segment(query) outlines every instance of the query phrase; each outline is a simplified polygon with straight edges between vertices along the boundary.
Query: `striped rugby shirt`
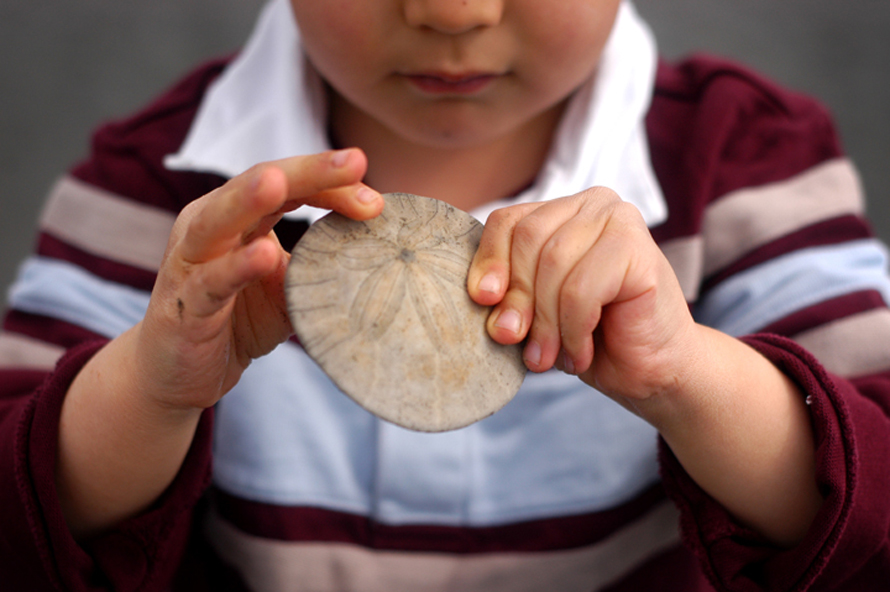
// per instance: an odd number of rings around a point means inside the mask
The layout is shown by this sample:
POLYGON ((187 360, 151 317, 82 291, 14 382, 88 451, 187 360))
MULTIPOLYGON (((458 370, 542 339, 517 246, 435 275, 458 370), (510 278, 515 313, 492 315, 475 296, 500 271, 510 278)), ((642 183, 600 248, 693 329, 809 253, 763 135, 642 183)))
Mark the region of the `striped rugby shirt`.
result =
MULTIPOLYGON (((697 320, 743 338, 794 378, 806 394, 815 428, 818 480, 827 500, 806 540, 791 550, 777 550, 734 520, 692 482, 651 428, 570 377, 554 372, 530 376, 517 398, 499 413, 464 430, 434 435, 412 433, 374 419, 333 389, 293 341, 254 363, 234 391, 205 415, 179 476, 153 509, 78 547, 65 527, 52 482, 60 402, 73 377, 97 349, 142 317, 174 217, 184 205, 225 181, 216 175, 167 170, 162 159, 180 146, 206 90, 227 62, 206 64, 134 117, 99 128, 91 155, 54 186, 40 221, 36 252, 21 268, 0 333, 0 471, 8 477, 0 483, 0 574, 10 590, 598 590, 876 590, 887 586, 890 569, 890 454, 890 290, 884 249, 868 230, 857 173, 843 154, 830 119, 819 105, 728 63, 700 56, 678 64, 660 63, 647 125, 652 163, 667 201, 668 219, 650 230, 672 263, 697 320)), ((284 220, 276 230, 287 248, 306 225, 284 220)))

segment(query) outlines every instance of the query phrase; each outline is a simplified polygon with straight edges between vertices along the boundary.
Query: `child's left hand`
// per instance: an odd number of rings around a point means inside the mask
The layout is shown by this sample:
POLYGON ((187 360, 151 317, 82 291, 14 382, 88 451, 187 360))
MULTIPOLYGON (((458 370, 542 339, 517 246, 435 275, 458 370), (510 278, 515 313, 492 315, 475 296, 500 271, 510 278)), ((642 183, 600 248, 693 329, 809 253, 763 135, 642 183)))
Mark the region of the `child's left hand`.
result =
POLYGON ((654 241, 637 209, 619 199, 611 189, 595 188, 575 195, 547 202, 523 204, 495 211, 489 219, 467 281, 470 295, 478 304, 495 305, 488 322, 488 331, 495 341, 509 345, 527 339, 523 356, 529 369, 538 373, 556 366, 615 398, 644 399, 676 384, 676 373, 684 367, 684 357, 695 342, 695 325, 672 267, 654 241))
POLYGON ((803 538, 823 500, 816 486, 813 436, 803 396, 794 383, 763 356, 743 342, 694 321, 671 266, 651 236, 639 212, 608 189, 596 188, 568 197, 541 203, 521 204, 494 212, 489 218, 468 277, 468 293, 479 304, 495 306, 488 320, 488 331, 495 341, 509 345, 527 339, 524 351, 525 364, 536 373, 556 367, 575 375, 656 426, 690 477, 738 518, 779 545, 793 545, 803 538))

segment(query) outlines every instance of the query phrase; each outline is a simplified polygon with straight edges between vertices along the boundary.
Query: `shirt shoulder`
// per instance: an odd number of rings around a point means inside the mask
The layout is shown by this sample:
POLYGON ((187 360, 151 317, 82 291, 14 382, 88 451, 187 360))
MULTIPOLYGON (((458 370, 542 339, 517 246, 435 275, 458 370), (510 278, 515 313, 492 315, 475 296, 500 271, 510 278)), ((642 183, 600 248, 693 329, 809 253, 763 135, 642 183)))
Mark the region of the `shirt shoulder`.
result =
POLYGON ((176 151, 184 141, 207 91, 232 59, 227 57, 212 60, 198 66, 133 114, 100 125, 93 133, 89 155, 71 169, 70 174, 77 179, 108 192, 176 213, 188 202, 218 186, 222 180, 214 175, 168 171, 164 165, 165 156, 176 151))
POLYGON ((653 100, 646 121, 653 166, 674 217, 668 221, 667 229, 678 224, 683 228, 673 228, 682 234, 690 232, 697 222, 692 218, 679 219, 676 214, 683 210, 701 213, 712 201, 742 188, 760 186, 792 178, 818 165, 843 156, 843 149, 830 113, 818 100, 804 94, 788 89, 747 67, 728 60, 705 55, 695 55, 677 62, 659 61, 653 100))

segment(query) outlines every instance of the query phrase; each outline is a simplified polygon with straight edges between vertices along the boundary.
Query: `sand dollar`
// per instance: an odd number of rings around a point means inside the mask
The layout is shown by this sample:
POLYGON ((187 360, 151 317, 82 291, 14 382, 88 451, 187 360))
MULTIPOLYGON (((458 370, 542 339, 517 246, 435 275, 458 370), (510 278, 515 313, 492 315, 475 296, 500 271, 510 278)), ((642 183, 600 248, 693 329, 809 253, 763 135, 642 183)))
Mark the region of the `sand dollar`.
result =
POLYGON ((502 346, 491 340, 484 326, 490 309, 472 302, 466 291, 466 275, 482 234, 482 225, 468 214, 438 200, 399 193, 385 195, 385 208, 379 217, 361 223, 332 212, 312 225, 294 248, 285 286, 290 318, 301 345, 342 391, 373 414, 403 427, 421 431, 442 431, 463 427, 494 413, 514 396, 526 375, 519 345, 502 346))

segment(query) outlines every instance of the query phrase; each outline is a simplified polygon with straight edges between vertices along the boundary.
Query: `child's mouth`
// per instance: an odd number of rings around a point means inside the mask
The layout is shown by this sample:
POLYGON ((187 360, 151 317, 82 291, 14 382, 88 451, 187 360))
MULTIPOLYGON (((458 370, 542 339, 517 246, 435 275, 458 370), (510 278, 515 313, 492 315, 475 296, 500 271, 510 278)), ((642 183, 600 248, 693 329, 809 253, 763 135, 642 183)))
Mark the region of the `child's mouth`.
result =
POLYGON ((418 89, 425 93, 434 94, 472 94, 480 91, 491 84, 496 78, 496 74, 482 73, 471 73, 458 75, 442 73, 418 73, 406 75, 407 80, 418 89))

